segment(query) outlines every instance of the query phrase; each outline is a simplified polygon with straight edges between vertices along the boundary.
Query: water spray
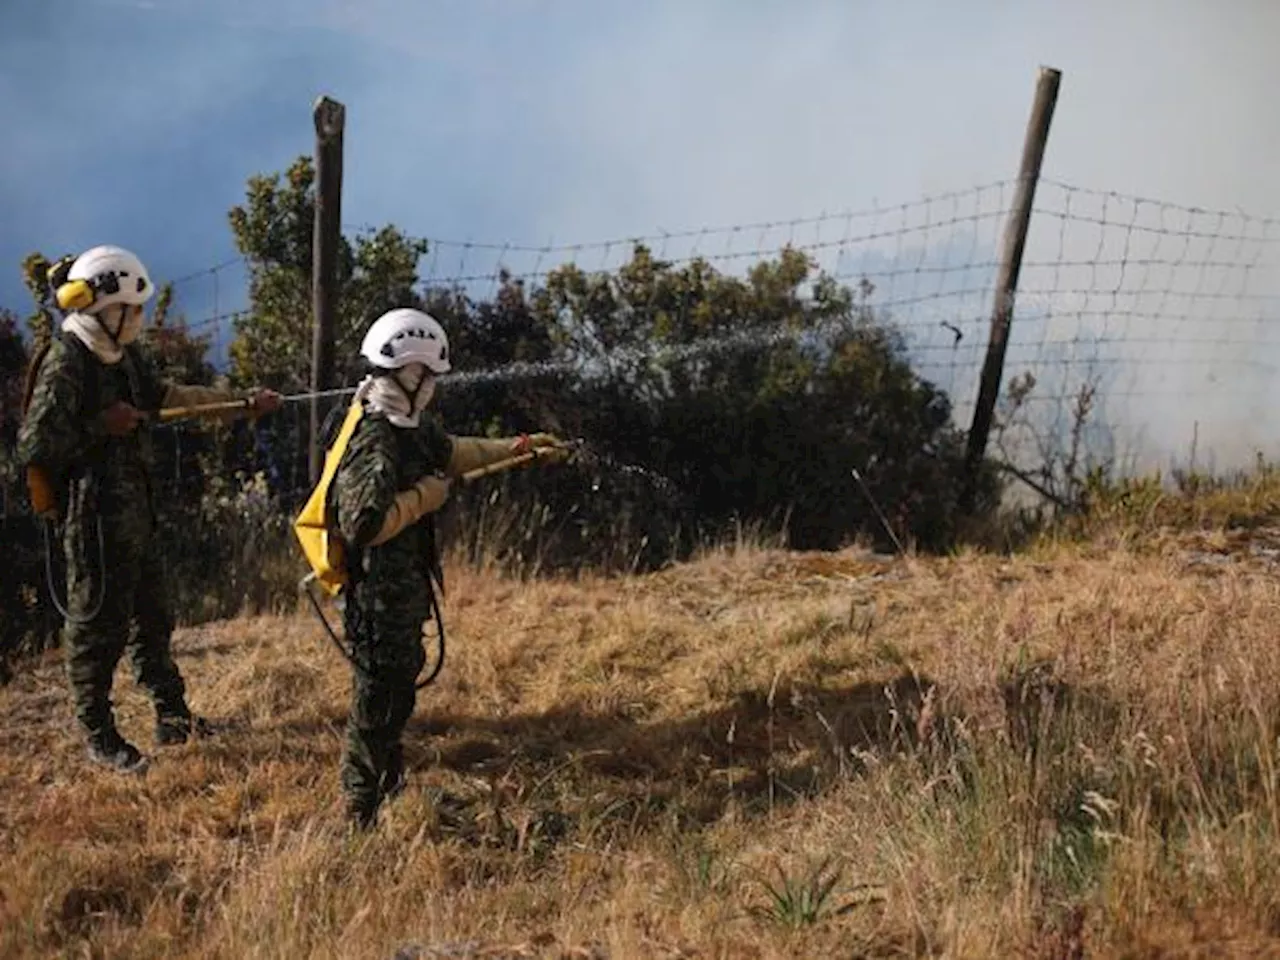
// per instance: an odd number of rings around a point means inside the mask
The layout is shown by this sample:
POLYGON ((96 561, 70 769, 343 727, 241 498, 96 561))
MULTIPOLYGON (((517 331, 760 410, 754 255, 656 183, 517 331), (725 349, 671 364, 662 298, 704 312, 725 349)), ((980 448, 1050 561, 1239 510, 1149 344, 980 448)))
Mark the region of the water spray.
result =
MULTIPOLYGON (((585 381, 616 379, 619 364, 670 363, 784 343, 807 342, 812 345, 848 334, 852 328, 847 316, 818 319, 806 330, 753 330, 703 337, 687 343, 661 345, 656 347, 625 347, 609 351, 606 358, 565 361, 517 361, 487 370, 449 372, 436 378, 441 385, 458 384, 506 383, 519 380, 573 374, 585 381)), ((159 412, 158 419, 162 424, 193 416, 216 414, 249 406, 245 401, 232 401, 227 404, 211 404, 159 412)), ((289 394, 281 397, 283 404, 354 395, 358 387, 345 387, 289 394)))

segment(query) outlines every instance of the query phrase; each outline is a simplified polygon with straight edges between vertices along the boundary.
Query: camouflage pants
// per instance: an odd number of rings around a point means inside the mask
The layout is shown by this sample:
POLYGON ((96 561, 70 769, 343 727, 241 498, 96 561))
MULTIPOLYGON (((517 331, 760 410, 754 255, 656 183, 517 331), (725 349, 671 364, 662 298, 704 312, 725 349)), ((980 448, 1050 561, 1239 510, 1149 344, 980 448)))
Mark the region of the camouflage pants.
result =
POLYGON ((351 811, 371 816, 403 773, 402 734, 415 706, 417 677, 425 662, 420 622, 408 629, 404 623, 380 623, 376 614, 372 619, 357 624, 352 616, 347 618, 347 635, 352 641, 352 653, 360 668, 353 670, 352 697, 341 764, 341 781, 351 811))
POLYGON ((159 715, 186 715, 185 685, 171 654, 173 619, 167 597, 164 568, 155 550, 104 525, 102 554, 98 549, 96 525, 88 523, 69 526, 64 541, 67 570, 67 608, 72 618, 64 624, 65 661, 77 720, 87 735, 93 736, 115 729, 110 696, 116 666, 127 651, 136 682, 149 692, 159 715), (88 623, 78 623, 92 613, 100 597, 102 605, 88 623))

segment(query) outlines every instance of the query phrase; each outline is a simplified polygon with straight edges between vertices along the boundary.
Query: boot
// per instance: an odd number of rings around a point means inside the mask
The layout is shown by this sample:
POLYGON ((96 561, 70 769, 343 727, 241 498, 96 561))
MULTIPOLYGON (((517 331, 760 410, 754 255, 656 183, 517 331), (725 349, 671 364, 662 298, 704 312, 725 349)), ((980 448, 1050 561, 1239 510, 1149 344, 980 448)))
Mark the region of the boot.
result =
POLYGON ((212 725, 202 717, 194 716, 188 711, 181 712, 158 712, 155 736, 155 741, 158 746, 165 746, 183 744, 191 737, 202 738, 214 735, 215 731, 212 725))
POLYGON ((88 755, 91 762, 125 773, 141 773, 145 771, 149 763, 136 747, 129 743, 112 727, 104 731, 90 735, 88 745, 88 755))

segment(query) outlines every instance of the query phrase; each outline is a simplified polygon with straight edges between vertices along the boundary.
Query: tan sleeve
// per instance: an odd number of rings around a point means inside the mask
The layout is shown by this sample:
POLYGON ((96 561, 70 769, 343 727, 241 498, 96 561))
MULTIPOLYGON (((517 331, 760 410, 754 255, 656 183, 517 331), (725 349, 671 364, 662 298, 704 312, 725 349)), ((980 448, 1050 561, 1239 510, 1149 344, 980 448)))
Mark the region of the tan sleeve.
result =
POLYGON ((508 458, 514 455, 514 447, 518 439, 513 437, 495 439, 460 436, 450 436, 452 447, 452 454, 445 472, 452 477, 460 476, 464 473, 508 458))
POLYGON ((426 514, 440 509, 447 499, 449 487, 448 482, 434 476, 427 476, 418 481, 414 486, 397 494, 378 532, 369 542, 370 546, 381 544, 391 539, 426 514))
MULTIPOLYGON (((245 399, 247 395, 242 392, 224 390, 213 387, 167 383, 162 402, 162 408, 186 407, 245 399)), ((247 408, 243 410, 233 410, 218 414, 209 415, 207 419, 215 419, 224 423, 229 423, 243 416, 248 412, 247 408)))

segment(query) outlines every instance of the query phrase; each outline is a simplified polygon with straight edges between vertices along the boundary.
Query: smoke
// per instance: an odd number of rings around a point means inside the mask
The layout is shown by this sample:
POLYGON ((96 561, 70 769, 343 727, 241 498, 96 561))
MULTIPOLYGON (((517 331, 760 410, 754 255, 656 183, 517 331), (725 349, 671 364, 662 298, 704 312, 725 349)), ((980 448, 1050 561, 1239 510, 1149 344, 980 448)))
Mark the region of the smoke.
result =
MULTIPOLYGON (((824 265, 855 283, 860 270, 879 274, 873 299, 906 326, 927 371, 953 390, 962 424, 983 351, 1004 196, 964 191, 1014 177, 1038 65, 1064 71, 1044 174, 1085 192, 1041 186, 1006 369, 1036 371, 1043 396, 1066 395, 1091 371, 1109 385, 1105 411, 1115 435, 1153 463, 1184 452, 1196 431, 1200 450, 1229 465, 1271 445, 1261 414, 1271 406, 1270 372, 1280 361, 1269 335, 1280 266, 1267 236, 1247 232, 1280 210, 1280 181, 1272 170, 1280 139, 1268 98, 1280 77, 1270 38, 1280 34, 1280 6, 1263 0, 1224 5, 1207 0, 1133 0, 1129 3, 807 3, 659 0, 635 5, 502 2, 443 5, 400 0, 168 1, 150 10, 119 0, 109 7, 126 72, 116 80, 123 111, 148 118, 123 161, 61 146, 64 117, 46 105, 73 102, 88 82, 77 69, 43 70, 39 106, 6 96, 6 118, 26 132, 0 161, 11 232, 31 234, 30 246, 85 246, 106 236, 190 258, 172 272, 186 272, 226 256, 225 212, 248 174, 279 168, 310 147, 310 101, 327 92, 348 105, 343 218, 351 223, 396 223, 413 234, 523 245, 586 244, 554 255, 592 270, 616 262, 624 246, 591 243, 736 224, 818 218, 800 228, 708 233, 667 247, 670 257, 774 249, 788 241, 816 246, 843 236, 842 210, 880 210, 879 220, 854 222, 849 244, 827 250, 824 265), (219 121, 202 167, 174 146, 202 141, 211 116, 219 121), (224 173, 194 199, 178 168, 224 173), (948 202, 916 203, 951 190, 961 195, 961 221, 946 225, 948 202), (905 204, 908 225, 892 220, 905 204)), ((444 247, 425 268, 436 277, 494 271, 493 256, 444 247)), ((27 59, 11 55, 0 78, 8 92, 52 57, 36 48, 27 59)), ((19 49, 33 17, 5 12, 6 54, 19 49)), ((556 257, 507 255, 516 270, 544 271, 556 257)), ((209 293, 186 304, 196 318, 210 311, 209 293)), ((223 286, 221 308, 241 306, 223 286)))

